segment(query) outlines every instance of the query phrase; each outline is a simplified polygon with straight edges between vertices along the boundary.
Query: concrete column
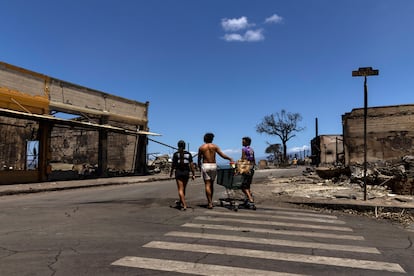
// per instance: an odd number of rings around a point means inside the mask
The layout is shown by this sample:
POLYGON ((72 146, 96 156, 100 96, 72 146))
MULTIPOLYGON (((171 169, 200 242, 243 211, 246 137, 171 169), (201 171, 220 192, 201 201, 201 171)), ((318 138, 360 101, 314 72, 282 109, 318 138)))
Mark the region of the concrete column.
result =
POLYGON ((147 161, 147 146, 148 140, 146 135, 140 135, 136 138, 138 139, 138 143, 136 152, 135 161, 135 173, 140 175, 144 175, 148 174, 147 161))
MULTIPOLYGON (((108 134, 107 130, 103 129, 99 129, 99 133, 98 152, 98 173, 99 177, 107 177, 108 175, 107 169, 108 165, 108 153, 107 155, 108 147, 108 134)), ((105 117, 101 117, 100 122, 100 124, 107 124, 109 118, 105 117)))
POLYGON ((38 180, 40 182, 49 180, 48 179, 49 169, 49 163, 51 155, 50 150, 50 140, 53 124, 47 121, 40 121, 39 124, 39 154, 38 173, 39 171, 38 180))

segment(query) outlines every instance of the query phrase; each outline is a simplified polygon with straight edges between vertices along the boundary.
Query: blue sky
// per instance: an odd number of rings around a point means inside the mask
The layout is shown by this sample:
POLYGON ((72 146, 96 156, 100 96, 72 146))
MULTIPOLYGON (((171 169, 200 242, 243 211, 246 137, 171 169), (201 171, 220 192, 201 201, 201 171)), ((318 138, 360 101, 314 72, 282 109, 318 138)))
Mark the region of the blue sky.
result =
MULTIPOLYGON (((263 156, 268 143, 281 143, 277 137, 257 133, 255 129, 265 116, 283 110, 302 114, 303 120, 298 124, 306 129, 287 142, 289 151, 309 148, 311 139, 315 136, 315 117, 319 121, 318 134, 342 134, 341 116, 355 108, 363 107, 363 78, 352 78, 351 71, 369 66, 380 71, 379 76, 368 77, 368 106, 414 104, 414 0, 391 1, 387 0, 344 1, 322 0, 249 0, 91 0, 51 1, 1 0, 2 21, 0 28, 0 60, 60 79, 140 102, 149 101, 149 131, 161 133, 161 137, 150 137, 167 145, 175 145, 181 138, 188 143, 190 151, 197 151, 206 132, 213 132, 216 136, 214 142, 235 159, 240 157, 241 137, 250 136, 257 156, 263 156)), ((148 148, 149 153, 172 153, 172 149, 150 141, 148 148)))

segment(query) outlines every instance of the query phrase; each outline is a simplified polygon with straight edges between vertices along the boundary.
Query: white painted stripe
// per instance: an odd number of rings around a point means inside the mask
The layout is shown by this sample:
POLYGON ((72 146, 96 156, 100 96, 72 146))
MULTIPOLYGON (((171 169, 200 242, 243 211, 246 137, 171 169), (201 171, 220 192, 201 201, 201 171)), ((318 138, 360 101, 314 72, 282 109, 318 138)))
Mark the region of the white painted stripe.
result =
POLYGON ((350 232, 354 231, 351 228, 345 227, 332 226, 322 225, 307 224, 293 223, 274 221, 251 220, 244 219, 226 218, 225 217, 221 218, 214 217, 208 216, 199 216, 194 219, 201 220, 211 221, 218 222, 232 222, 248 224, 249 224, 276 226, 292 227, 299 228, 317 229, 321 230, 342 231, 350 232))
POLYGON ((205 264, 188 262, 168 260, 161 259, 149 258, 127 256, 112 263, 111 265, 131 267, 163 271, 183 273, 194 275, 219 276, 226 275, 230 275, 234 276, 245 275, 274 276, 299 276, 304 274, 295 274, 262 270, 235 267, 216 265, 205 264))
POLYGON ((206 245, 179 243, 173 242, 151 241, 142 247, 170 250, 186 251, 211 254, 227 255, 254 258, 259 258, 273 260, 294 262, 316 264, 331 266, 348 267, 353 268, 375 270, 395 272, 405 273, 404 269, 398 264, 394 263, 344 258, 298 254, 278 252, 257 250, 226 247, 206 245))
POLYGON ((290 216, 269 215, 258 213, 259 212, 254 213, 250 213, 242 212, 244 213, 234 212, 226 212, 226 213, 215 211, 206 211, 207 214, 216 215, 234 216, 241 217, 253 217, 259 219, 259 218, 268 219, 274 219, 295 220, 317 222, 331 224, 345 224, 345 222, 337 219, 328 219, 313 217, 303 216, 297 215, 299 216, 294 216, 290 214, 288 215, 290 216))
POLYGON ((201 224, 191 223, 186 223, 181 226, 184 227, 188 227, 200 229, 226 230, 236 232, 249 232, 260 233, 273 234, 293 236, 310 237, 315 237, 331 239, 359 240, 364 240, 364 237, 355 235, 340 235, 328 233, 316 232, 295 231, 291 230, 278 230, 262 228, 238 227, 229 226, 223 225, 201 224))
POLYGON ((310 210, 298 209, 293 208, 275 207, 277 208, 270 207, 266 208, 266 206, 259 206, 263 208, 264 209, 260 209, 260 212, 269 213, 273 214, 278 213, 290 215, 308 216, 313 217, 328 218, 333 219, 337 219, 337 216, 333 215, 322 214, 319 212, 314 211, 310 210))
POLYGON ((166 234, 166 236, 182 237, 187 238, 208 239, 215 240, 236 242, 249 243, 261 244, 281 246, 289 247, 306 248, 326 250, 341 251, 376 254, 380 254, 379 250, 373 247, 367 247, 347 245, 307 242, 292 241, 286 240, 276 239, 258 238, 254 238, 231 235, 222 235, 201 233, 185 232, 172 231, 166 234))

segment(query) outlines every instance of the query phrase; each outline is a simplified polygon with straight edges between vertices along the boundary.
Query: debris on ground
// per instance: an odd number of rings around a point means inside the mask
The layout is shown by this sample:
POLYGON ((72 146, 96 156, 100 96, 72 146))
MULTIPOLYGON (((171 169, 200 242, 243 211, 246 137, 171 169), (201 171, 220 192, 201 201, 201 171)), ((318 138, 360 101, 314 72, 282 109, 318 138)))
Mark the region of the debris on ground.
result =
MULTIPOLYGON (((259 196, 265 198, 271 197, 276 200, 302 199, 297 202, 303 202, 310 208, 332 212, 339 211, 350 214, 366 216, 378 219, 386 219, 400 224, 406 227, 410 225, 414 224, 414 215, 413 211, 406 211, 411 209, 403 209, 399 208, 395 210, 391 206, 400 206, 405 203, 409 204, 414 203, 414 195, 409 195, 395 194, 389 185, 384 185, 384 179, 390 179, 384 170, 376 169, 376 180, 381 179, 380 184, 374 185, 370 184, 366 186, 366 199, 369 204, 364 206, 364 186, 359 182, 358 170, 354 170, 353 176, 340 174, 328 179, 321 178, 315 171, 310 168, 306 168, 302 176, 280 178, 271 176, 264 182, 254 186, 254 193, 259 196), (328 201, 333 200, 343 200, 344 204, 334 204, 330 205, 328 201), (307 198, 311 203, 319 200, 322 204, 306 204, 307 198), (359 206, 362 208, 349 208, 350 204, 359 206), (384 206, 382 207, 371 207, 373 206, 384 206)), ((395 174, 402 169, 395 171, 389 167, 387 174, 395 174)))
POLYGON ((163 173, 169 173, 171 168, 171 164, 169 156, 166 154, 158 156, 153 160, 148 161, 148 169, 150 174, 163 173))

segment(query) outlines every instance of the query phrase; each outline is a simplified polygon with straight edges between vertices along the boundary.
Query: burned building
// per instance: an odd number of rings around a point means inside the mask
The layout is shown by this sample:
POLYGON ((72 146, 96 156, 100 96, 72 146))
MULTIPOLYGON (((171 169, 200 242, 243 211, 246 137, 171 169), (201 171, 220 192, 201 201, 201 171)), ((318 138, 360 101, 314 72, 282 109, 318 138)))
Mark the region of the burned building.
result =
POLYGON ((315 137, 315 138, 311 140, 311 150, 312 164, 316 166, 324 166, 335 165, 344 163, 343 144, 343 140, 342 135, 320 135, 315 137))
MULTIPOLYGON (((414 194, 414 145, 413 141, 414 137, 414 129, 413 125, 414 117, 414 105, 398 105, 396 106, 388 106, 372 107, 367 109, 366 126, 366 163, 369 170, 370 182, 378 184, 382 184, 387 183, 395 193, 402 194, 414 194)), ((345 160, 348 166, 356 166, 364 164, 364 108, 359 108, 347 113, 342 116, 345 160)))
POLYGON ((87 175, 94 177, 104 177, 113 175, 136 174, 145 174, 147 170, 146 154, 147 142, 147 135, 157 135, 148 131, 148 102, 143 103, 123 98, 103 92, 64 81, 6 63, 0 61, 0 184, 33 182, 59 179, 58 171, 66 173, 66 178, 71 179, 87 175))
MULTIPOLYGON (((397 106, 392 106, 372 107, 367 109, 367 162, 376 163, 383 163, 399 161, 406 155, 412 155, 414 152, 414 129, 412 124, 414 117, 414 105, 399 105, 397 106)), ((363 164, 364 160, 364 108, 358 108, 342 115, 343 132, 342 135, 317 135, 311 141, 312 156, 314 165, 322 165, 340 163, 346 165, 363 164)))
MULTIPOLYGON (((367 121, 366 125, 367 131, 367 162, 387 162, 400 161, 404 156, 413 154, 414 150, 414 129, 413 125, 414 117, 414 105, 399 105, 397 106, 392 106, 372 107, 367 109, 367 121)), ((344 148, 346 164, 360 164, 364 162, 364 108, 358 108, 342 115, 344 143, 344 148)))

